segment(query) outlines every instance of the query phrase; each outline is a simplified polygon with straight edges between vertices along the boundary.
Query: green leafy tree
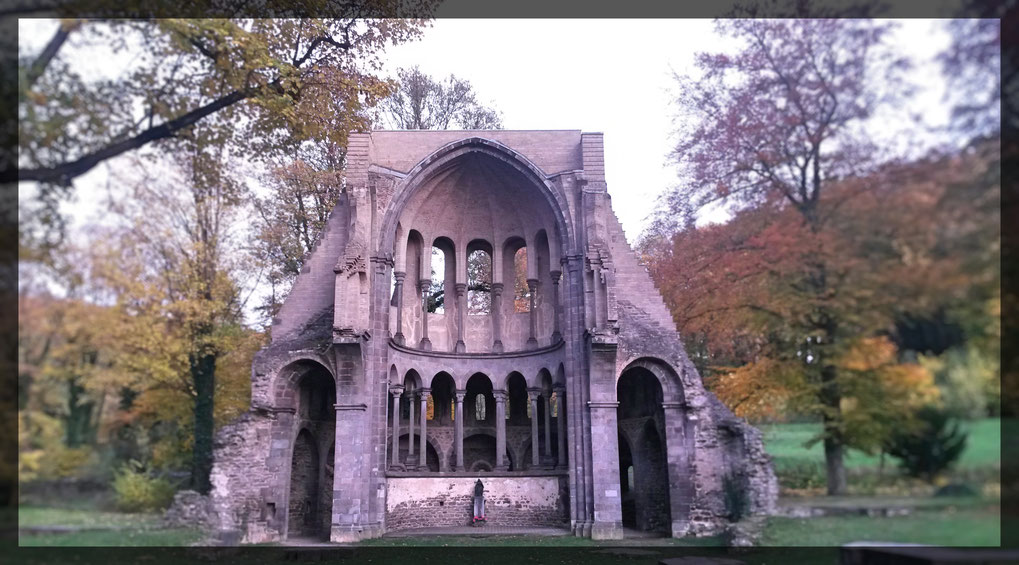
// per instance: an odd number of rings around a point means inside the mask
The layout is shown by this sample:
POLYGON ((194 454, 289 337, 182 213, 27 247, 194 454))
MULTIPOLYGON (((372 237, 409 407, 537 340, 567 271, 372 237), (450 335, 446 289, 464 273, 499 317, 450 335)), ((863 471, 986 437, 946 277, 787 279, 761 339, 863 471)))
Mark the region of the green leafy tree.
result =
POLYGON ((918 414, 920 424, 916 430, 899 430, 892 437, 886 449, 887 453, 899 459, 903 469, 909 476, 922 478, 932 483, 940 474, 948 469, 958 460, 966 446, 968 434, 961 429, 960 424, 945 410, 932 406, 928 406, 921 409, 918 414))
POLYGON ((97 268, 122 316, 117 327, 121 353, 118 360, 126 369, 185 392, 192 401, 193 435, 192 487, 207 493, 212 462, 217 362, 232 345, 241 328, 243 301, 240 286, 245 274, 238 231, 246 191, 231 170, 225 168, 223 145, 198 143, 193 143, 182 162, 158 168, 139 168, 141 177, 131 182, 129 196, 113 204, 120 223, 109 237, 94 243, 100 255, 97 268))
MULTIPOLYGON (((229 148, 231 155, 259 162, 296 151, 302 144, 330 142, 345 146, 347 132, 367 127, 364 109, 390 94, 390 84, 375 75, 380 66, 380 54, 387 44, 406 41, 418 36, 424 20, 377 18, 394 7, 384 0, 349 4, 341 17, 333 19, 227 19, 63 20, 41 52, 23 56, 19 61, 19 158, 16 169, 7 166, 0 173, 0 182, 33 181, 39 183, 37 199, 50 213, 37 216, 55 223, 60 218, 54 207, 69 195, 74 180, 104 161, 147 147, 155 152, 176 146, 177 139, 200 123, 209 141, 229 148), (94 76, 83 72, 81 62, 89 58, 106 58, 123 62, 123 71, 113 76, 94 76)), ((427 0, 416 5, 417 13, 427 16, 436 3, 427 0)))

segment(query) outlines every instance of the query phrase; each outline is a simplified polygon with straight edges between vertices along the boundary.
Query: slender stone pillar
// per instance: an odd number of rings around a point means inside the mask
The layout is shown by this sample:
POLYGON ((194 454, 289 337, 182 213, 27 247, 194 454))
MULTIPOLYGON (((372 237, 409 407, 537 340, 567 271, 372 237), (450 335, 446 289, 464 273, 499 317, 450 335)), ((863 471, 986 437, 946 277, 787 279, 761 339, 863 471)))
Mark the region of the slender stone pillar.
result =
POLYGON ((455 345, 455 352, 460 353, 466 352, 466 348, 464 339, 465 333, 466 309, 466 289, 467 285, 464 283, 456 283, 455 286, 457 313, 458 339, 455 345))
POLYGON ((559 283, 562 273, 560 270, 551 270, 553 306, 553 330, 551 343, 558 343, 562 338, 560 330, 560 308, 559 283))
POLYGON ((551 447, 551 413, 550 392, 546 390, 542 390, 542 395, 544 411, 544 438, 545 442, 544 449, 544 455, 549 462, 552 456, 551 447))
POLYGON ((566 423, 564 414, 566 390, 562 385, 554 388, 557 400, 557 413, 556 417, 557 427, 557 468, 567 468, 566 451, 566 423))
POLYGON ((508 465, 505 461, 506 442, 505 413, 505 404, 507 397, 507 392, 502 390, 494 390, 493 394, 496 404, 496 463, 495 470, 502 471, 508 470, 508 465))
POLYGON ((537 313, 535 305, 536 290, 538 282, 536 279, 527 279, 527 283, 530 297, 529 299, 530 309, 529 321, 530 319, 529 332, 529 337, 526 343, 529 349, 537 347, 536 333, 537 329, 537 313))
POLYGON ((428 295, 431 283, 430 279, 421 279, 419 282, 419 290, 422 296, 422 337, 419 345, 420 349, 427 350, 431 350, 432 346, 429 338, 428 327, 428 318, 429 314, 428 309, 428 295))
POLYGON ((417 407, 415 401, 416 391, 412 392, 408 392, 409 412, 409 422, 408 426, 409 440, 409 449, 405 464, 406 469, 411 469, 415 468, 417 463, 415 449, 415 415, 417 407))
POLYGON ((531 437, 532 459, 532 467, 539 467, 539 462, 540 448, 538 430, 538 402, 537 404, 538 396, 541 392, 541 388, 527 388, 530 397, 531 409, 531 437))
POLYGON ((428 470, 426 457, 427 451, 427 400, 430 393, 430 388, 419 388, 420 396, 420 418, 421 436, 418 467, 422 470, 428 470))
POLYGON ((456 404, 455 423, 456 459, 456 464, 455 471, 464 471, 463 443, 464 439, 464 421, 463 402, 466 392, 465 390, 456 390, 455 393, 456 404))
POLYGON ((405 337, 402 331, 403 288, 406 272, 394 272, 395 286, 394 290, 396 298, 397 317, 396 318, 396 331, 393 337, 394 341, 402 346, 405 342, 405 337))
POLYGON ((494 340, 492 348, 492 352, 500 353, 504 351, 502 339, 503 312, 502 309, 502 296, 504 287, 504 283, 493 283, 491 294, 492 299, 491 310, 493 318, 493 336, 494 340))
POLYGON ((400 385, 389 387, 392 394, 393 400, 392 451, 390 469, 403 469, 402 464, 399 459, 400 418, 400 400, 404 387, 400 385))
POLYGON ((600 316, 601 308, 601 293, 602 295, 600 268, 600 262, 591 262, 591 267, 593 272, 594 312, 593 327, 597 328, 601 326, 600 316))

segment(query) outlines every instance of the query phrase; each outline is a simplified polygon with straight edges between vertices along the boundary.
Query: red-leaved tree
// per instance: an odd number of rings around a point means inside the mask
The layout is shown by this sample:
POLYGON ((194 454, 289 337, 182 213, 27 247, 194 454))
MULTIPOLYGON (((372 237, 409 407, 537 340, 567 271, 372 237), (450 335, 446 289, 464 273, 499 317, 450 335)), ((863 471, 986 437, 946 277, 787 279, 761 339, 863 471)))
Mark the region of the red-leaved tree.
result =
MULTIPOLYGON (((843 460, 846 443, 837 364, 858 328, 843 324, 842 309, 834 305, 832 258, 838 256, 837 242, 824 230, 833 209, 819 205, 823 195, 832 181, 865 175, 885 158, 864 132, 865 121, 883 104, 890 104, 905 91, 900 75, 908 63, 882 47, 891 25, 870 20, 826 19, 744 20, 720 20, 717 31, 733 38, 739 47, 732 53, 698 53, 699 77, 679 77, 678 143, 672 155, 680 169, 682 182, 667 198, 656 228, 661 233, 673 233, 709 205, 721 205, 733 210, 750 208, 793 209, 789 220, 801 224, 797 230, 766 230, 772 237, 793 237, 781 262, 783 279, 796 297, 785 302, 795 306, 772 314, 787 320, 788 334, 780 337, 799 344, 797 360, 806 379, 814 384, 821 409, 828 490, 831 495, 846 492, 846 477, 843 460)), ((766 316, 769 305, 753 304, 766 316)))

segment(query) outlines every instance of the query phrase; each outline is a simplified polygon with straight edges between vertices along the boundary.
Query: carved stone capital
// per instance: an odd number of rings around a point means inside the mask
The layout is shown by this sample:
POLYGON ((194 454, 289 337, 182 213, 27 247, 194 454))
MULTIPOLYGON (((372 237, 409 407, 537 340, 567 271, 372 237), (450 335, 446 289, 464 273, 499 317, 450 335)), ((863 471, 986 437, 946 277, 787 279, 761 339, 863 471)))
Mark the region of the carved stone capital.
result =
POLYGON ((423 293, 430 288, 431 283, 431 279, 420 279, 418 282, 418 287, 419 291, 423 293))
POLYGON ((392 385, 388 388, 390 392, 393 396, 398 397, 402 395, 405 389, 404 385, 392 385))
POLYGON ((466 395, 466 390, 457 389, 456 391, 455 389, 455 394, 456 402, 458 403, 462 403, 466 395))
POLYGON ((562 275, 562 271, 560 270, 554 270, 549 273, 553 282, 553 284, 557 284, 560 280, 562 275))
POLYGON ((501 296, 503 292, 504 288, 504 283, 492 283, 491 287, 491 291, 494 296, 501 296))
POLYGON ((466 283, 455 283, 454 287, 457 297, 463 296, 465 292, 467 287, 466 283))
POLYGON ((406 272, 402 271, 394 271, 393 275, 395 280, 397 284, 402 284, 405 279, 406 276, 406 272))
POLYGON ((538 285, 539 281, 536 279, 530 279, 530 278, 526 280, 528 288, 531 292, 535 291, 538 285))
POLYGON ((503 390, 493 390, 493 396, 497 404, 505 403, 508 399, 508 392, 503 390))

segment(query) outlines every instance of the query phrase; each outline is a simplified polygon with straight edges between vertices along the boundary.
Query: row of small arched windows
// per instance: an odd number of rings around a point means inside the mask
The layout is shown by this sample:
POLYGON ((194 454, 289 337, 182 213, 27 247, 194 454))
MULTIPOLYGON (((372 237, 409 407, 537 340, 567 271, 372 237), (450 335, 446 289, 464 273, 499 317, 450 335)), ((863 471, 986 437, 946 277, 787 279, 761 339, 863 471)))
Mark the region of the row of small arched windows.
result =
MULTIPOLYGON (((487 315, 491 313, 491 299, 493 264, 492 257, 486 250, 476 249, 467 256, 467 315, 487 315)), ((513 259, 513 295, 514 313, 526 313, 530 311, 530 292, 527 285, 527 247, 522 247, 515 252, 513 259)), ((431 247, 431 286, 429 296, 429 312, 443 314, 445 301, 445 268, 446 254, 438 247, 431 247)))
MULTIPOLYGON (((474 399, 475 421, 484 421, 487 419, 486 408, 486 395, 478 393, 474 399)), ((551 417, 558 417, 558 409, 557 392, 552 392, 549 398, 551 417)), ((434 419, 434 400, 432 396, 428 396, 427 401, 427 409, 426 418, 430 421, 434 419)), ((404 409, 401 417, 405 419, 409 418, 410 412, 410 403, 403 406, 404 409)), ((505 412, 507 421, 510 417, 511 412, 510 405, 511 400, 507 399, 505 412)), ((451 419, 455 419, 455 400, 450 403, 450 411, 451 419)), ((525 402, 527 417, 531 418, 531 402, 525 402)))

